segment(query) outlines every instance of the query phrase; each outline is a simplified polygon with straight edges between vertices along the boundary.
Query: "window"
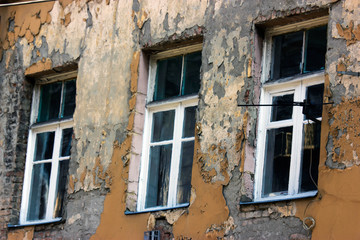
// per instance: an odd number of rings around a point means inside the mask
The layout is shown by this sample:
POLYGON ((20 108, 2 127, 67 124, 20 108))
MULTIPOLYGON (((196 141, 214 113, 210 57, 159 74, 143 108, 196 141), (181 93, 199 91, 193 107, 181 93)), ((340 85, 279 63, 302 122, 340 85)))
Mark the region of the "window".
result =
POLYGON ((281 78, 312 72, 318 70, 323 70, 325 65, 326 41, 326 36, 327 26, 321 26, 306 30, 274 36, 273 39, 272 63, 271 80, 275 80, 281 78))
POLYGON ((32 112, 32 118, 29 133, 24 181, 20 219, 20 224, 31 223, 46 222, 60 219, 63 206, 63 202, 67 179, 70 155, 70 151, 73 133, 72 125, 73 125, 72 117, 75 109, 76 83, 74 78, 70 80, 54 82, 48 84, 36 85, 34 90, 32 112))
POLYGON ((150 61, 150 75, 148 97, 148 103, 146 107, 145 121, 139 191, 137 211, 154 210, 175 207, 187 206, 190 199, 192 163, 193 162, 195 117, 198 100, 198 93, 200 86, 201 46, 196 45, 181 50, 182 55, 179 55, 178 50, 174 52, 163 52, 152 57, 150 61))
POLYGON ((265 63, 263 67, 263 85, 261 95, 261 104, 266 105, 260 107, 256 172, 255 193, 254 192, 255 201, 262 201, 313 196, 317 193, 317 185, 320 143, 321 121, 324 85, 324 75, 323 71, 325 64, 326 42, 327 27, 325 25, 327 18, 323 18, 314 25, 313 21, 301 25, 302 30, 298 31, 298 27, 290 26, 281 27, 267 31, 265 46, 265 63), (283 28, 290 32, 284 33, 283 28), (297 105, 293 103, 302 103, 297 105))

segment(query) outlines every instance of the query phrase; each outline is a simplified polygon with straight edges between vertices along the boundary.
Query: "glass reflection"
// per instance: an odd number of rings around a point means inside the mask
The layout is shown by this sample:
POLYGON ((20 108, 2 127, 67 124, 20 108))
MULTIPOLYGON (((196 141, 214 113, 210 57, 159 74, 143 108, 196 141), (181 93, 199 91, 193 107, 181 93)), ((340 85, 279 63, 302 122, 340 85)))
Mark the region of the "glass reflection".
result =
POLYGON ((160 100, 180 95, 181 74, 182 62, 182 56, 177 56, 179 57, 175 57, 162 60, 158 60, 157 69, 156 82, 154 94, 154 100, 160 100))
POLYGON ((175 110, 168 110, 170 111, 157 112, 153 114, 153 119, 152 138, 152 142, 157 142, 166 140, 170 140, 173 138, 174 124, 175 110))
POLYGON ((184 142, 182 143, 181 152, 181 158, 179 174, 177 193, 177 202, 178 204, 187 203, 190 201, 191 185, 192 167, 194 151, 194 141, 190 141, 188 142, 184 142))
POLYGON ((59 161, 58 181, 58 184, 56 190, 56 194, 55 205, 53 214, 53 218, 55 218, 60 217, 63 211, 63 203, 66 190, 67 177, 69 165, 69 160, 59 161))
POLYGON ((35 156, 34 161, 49 159, 52 159, 53 149, 54 142, 55 132, 43 132, 45 133, 40 133, 36 134, 35 152, 35 156))
POLYGON ((46 218, 46 211, 48 199, 49 188, 51 169, 51 163, 44 163, 40 164, 35 164, 33 167, 31 186, 31 190, 30 194, 27 220, 31 221, 34 220, 40 220, 46 218))
POLYGON ((292 127, 283 127, 285 128, 272 129, 267 131, 266 147, 265 164, 264 169, 263 192, 264 196, 271 196, 272 193, 279 194, 287 194, 288 189, 290 166, 291 155, 292 141, 292 127))
POLYGON ((154 146, 150 148, 150 159, 148 177, 148 181, 146 197, 146 208, 158 206, 166 206, 167 204, 170 176, 171 159, 172 149, 172 144, 167 145, 159 146, 154 146))
POLYGON ((61 95, 62 85, 61 81, 56 83, 48 84, 41 86, 40 97, 39 110, 37 122, 42 122, 59 118, 60 107, 61 95))

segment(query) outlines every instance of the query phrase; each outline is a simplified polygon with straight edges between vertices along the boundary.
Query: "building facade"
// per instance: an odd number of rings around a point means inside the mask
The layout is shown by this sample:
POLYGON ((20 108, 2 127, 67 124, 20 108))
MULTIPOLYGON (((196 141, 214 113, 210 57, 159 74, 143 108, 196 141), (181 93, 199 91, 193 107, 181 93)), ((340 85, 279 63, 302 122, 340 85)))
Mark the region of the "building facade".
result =
POLYGON ((360 239, 360 189, 356 183, 360 175, 360 129, 359 125, 360 27, 360 3, 356 0, 227 1, 215 0, 206 1, 92 0, 22 1, 4 1, 0 3, 0 223, 0 239, 294 239, 360 239))

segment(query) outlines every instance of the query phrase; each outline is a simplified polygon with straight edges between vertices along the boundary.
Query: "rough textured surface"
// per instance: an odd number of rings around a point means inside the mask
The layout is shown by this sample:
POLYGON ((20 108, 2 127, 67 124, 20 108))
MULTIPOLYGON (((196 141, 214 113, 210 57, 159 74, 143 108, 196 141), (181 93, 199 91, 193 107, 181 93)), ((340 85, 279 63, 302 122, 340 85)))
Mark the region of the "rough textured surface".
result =
POLYGON ((117 239, 121 235, 125 239, 142 239, 144 231, 161 230, 163 238, 188 239, 324 239, 359 239, 359 192, 354 183, 358 182, 360 159, 359 128, 359 77, 340 74, 336 71, 360 72, 360 6, 358 0, 286 0, 274 1, 212 0, 208 1, 182 0, 155 1, 149 0, 118 1, 90 0, 61 0, 52 2, 0 8, 0 226, 0 239, 73 239, 117 239), (319 15, 329 13, 324 102, 335 102, 325 107, 323 113, 319 175, 319 195, 311 199, 241 206, 239 202, 253 200, 258 108, 237 107, 241 103, 258 103, 261 89, 262 31, 265 27, 301 20, 301 16, 319 15), (144 105, 146 90, 139 78, 144 77, 143 56, 154 51, 196 42, 203 41, 201 79, 197 117, 197 130, 192 177, 191 202, 189 208, 125 216, 124 211, 136 209, 138 179, 129 179, 129 172, 138 172, 141 152, 134 147, 134 142, 141 141, 141 123, 145 109, 138 109, 139 102, 144 105), (74 139, 71 156, 64 222, 27 228, 7 229, 7 223, 16 224, 19 216, 31 103, 31 97, 35 79, 30 80, 25 76, 40 76, 48 72, 65 71, 69 65, 78 67, 76 110, 74 116, 74 139), (302 220, 306 217, 314 217, 316 225, 312 232, 302 229, 302 220))

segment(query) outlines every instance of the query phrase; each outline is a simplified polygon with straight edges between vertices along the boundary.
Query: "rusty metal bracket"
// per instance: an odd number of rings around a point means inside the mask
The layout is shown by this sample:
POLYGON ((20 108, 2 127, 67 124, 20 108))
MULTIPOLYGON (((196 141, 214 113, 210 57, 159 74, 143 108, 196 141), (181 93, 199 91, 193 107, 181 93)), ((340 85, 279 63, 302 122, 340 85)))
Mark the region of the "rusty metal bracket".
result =
POLYGON ((360 77, 360 72, 345 71, 337 71, 338 74, 347 75, 355 76, 360 77))
POLYGON ((333 102, 324 103, 316 104, 309 103, 309 102, 305 100, 302 102, 284 102, 276 104, 238 104, 239 107, 243 107, 246 106, 246 107, 250 106, 254 107, 255 106, 261 106, 259 107, 268 106, 298 106, 303 107, 303 114, 309 119, 317 123, 321 123, 321 121, 317 120, 316 117, 315 117, 311 115, 309 109, 310 111, 311 106, 318 105, 324 105, 333 104, 333 102))

